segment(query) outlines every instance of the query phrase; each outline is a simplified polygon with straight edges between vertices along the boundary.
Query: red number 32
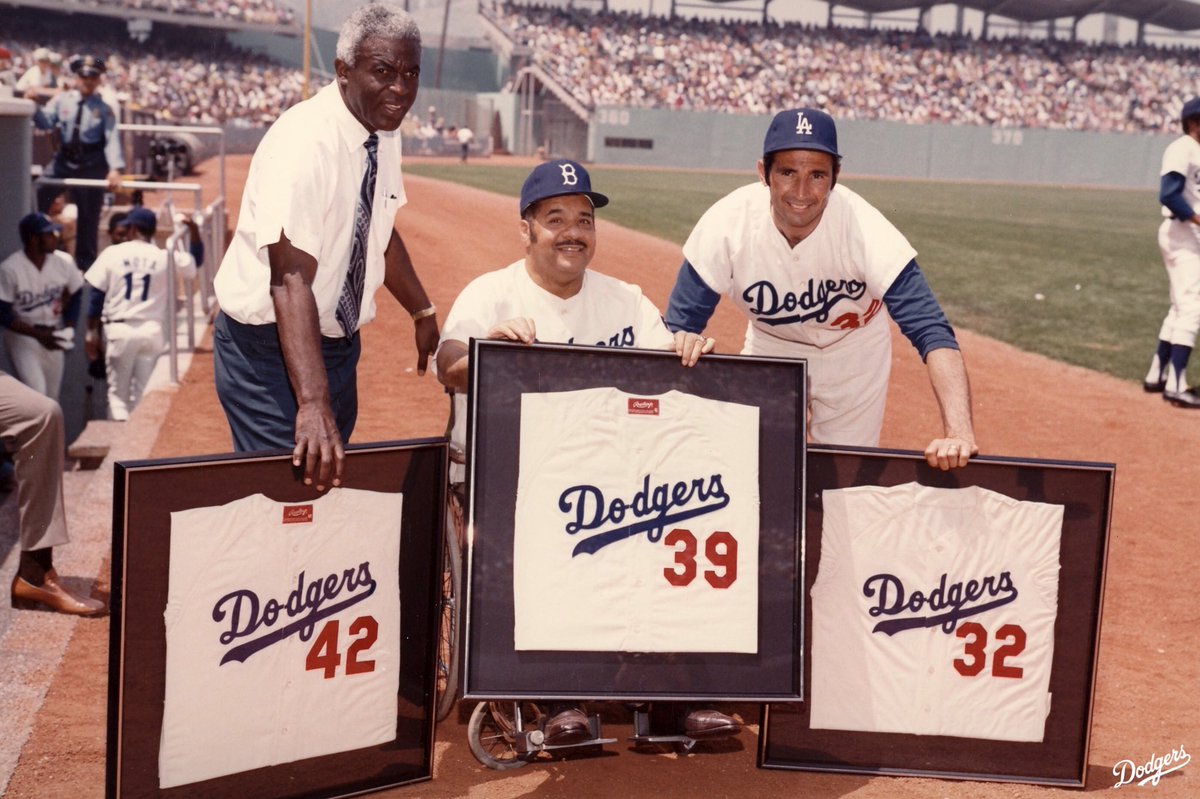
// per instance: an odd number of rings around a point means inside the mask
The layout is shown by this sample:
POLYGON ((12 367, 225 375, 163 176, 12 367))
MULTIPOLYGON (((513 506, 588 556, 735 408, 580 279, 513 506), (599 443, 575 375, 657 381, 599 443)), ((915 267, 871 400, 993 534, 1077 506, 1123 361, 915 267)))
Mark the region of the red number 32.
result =
MULTIPOLYGON (((967 622, 957 627, 956 636, 967 640, 964 645, 964 658, 956 658, 953 662, 954 667, 962 676, 975 676, 981 673, 986 666, 988 633, 984 627, 976 622, 967 622)), ((1023 677, 1023 667, 1006 665, 1007 658, 1018 655, 1024 651, 1026 644, 1026 632, 1017 624, 1006 624, 996 629, 996 638, 1006 642, 993 652, 991 673, 993 677, 1018 678, 1023 677)))
MULTIPOLYGON (((737 540, 727 531, 715 531, 705 541, 705 557, 710 564, 721 570, 705 569, 704 578, 713 588, 722 589, 730 587, 737 580, 737 540)), ((667 581, 674 586, 681 587, 688 585, 695 579, 698 569, 696 560, 698 541, 690 530, 676 528, 665 536, 664 545, 677 548, 675 552, 675 567, 662 570, 667 581)))

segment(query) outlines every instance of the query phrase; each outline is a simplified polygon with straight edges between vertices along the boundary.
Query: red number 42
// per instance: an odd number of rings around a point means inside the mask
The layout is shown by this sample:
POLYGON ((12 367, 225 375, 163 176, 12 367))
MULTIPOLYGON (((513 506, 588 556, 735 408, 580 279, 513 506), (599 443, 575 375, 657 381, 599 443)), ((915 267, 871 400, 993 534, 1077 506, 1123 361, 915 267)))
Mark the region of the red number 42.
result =
MULTIPOLYGON (((306 658, 306 670, 324 670, 324 679, 331 679, 336 676, 336 672, 342 661, 342 656, 338 649, 339 635, 339 623, 336 619, 325 623, 314 639, 306 658)), ((371 648, 377 639, 378 627, 376 620, 370 616, 356 618, 349 626, 349 634, 353 639, 346 652, 345 674, 349 675, 372 672, 375 668, 374 660, 363 657, 363 653, 371 648)))
MULTIPOLYGON (((721 570, 705 569, 704 579, 714 588, 723 589, 730 587, 737 580, 737 541, 729 532, 715 531, 704 541, 705 557, 709 563, 721 570)), ((696 559, 698 542, 690 530, 676 528, 664 537, 664 545, 675 548, 675 568, 664 568, 663 573, 668 582, 677 587, 689 585, 695 578, 698 570, 696 559)))

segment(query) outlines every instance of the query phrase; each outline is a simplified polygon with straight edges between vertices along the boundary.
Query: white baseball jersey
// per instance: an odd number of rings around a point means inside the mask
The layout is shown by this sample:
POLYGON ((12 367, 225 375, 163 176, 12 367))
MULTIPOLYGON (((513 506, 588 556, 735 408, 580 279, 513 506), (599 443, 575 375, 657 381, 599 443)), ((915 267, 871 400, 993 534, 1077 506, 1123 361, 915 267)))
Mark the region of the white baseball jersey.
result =
MULTIPOLYGON (((544 343, 571 343, 647 349, 671 349, 674 345, 673 335, 667 330, 658 310, 637 286, 591 270, 585 271, 582 288, 574 297, 563 299, 541 288, 529 276, 523 259, 505 268, 484 274, 471 281, 457 297, 442 329, 441 341, 455 340, 467 343, 472 338, 485 338, 489 330, 497 324, 518 317, 528 317, 534 320, 537 341, 544 343)), ((452 442, 464 447, 467 415, 466 396, 460 393, 455 396, 455 425, 451 435, 452 442)))
POLYGON ((336 487, 312 503, 284 504, 258 494, 223 505, 172 513, 168 601, 165 616, 167 645, 165 702, 159 761, 159 786, 166 788, 257 768, 376 745, 396 739, 400 633, 398 571, 402 495, 336 487))
POLYGON ((882 297, 916 252, 905 238, 876 208, 840 183, 831 190, 823 216, 813 232, 793 248, 776 227, 771 212, 769 187, 756 183, 738 188, 709 208, 696 225, 683 248, 685 256, 712 291, 728 295, 749 318, 743 354, 804 357, 806 347, 825 348, 849 336, 883 314, 882 297))
POLYGON ((654 396, 629 395, 613 387, 522 395, 518 489, 515 518, 513 575, 516 649, 651 652, 758 652, 759 514, 758 467, 759 415, 756 407, 701 398, 676 391, 654 396))
MULTIPOLYGON (((1182 197, 1193 210, 1200 211, 1200 144, 1191 135, 1182 135, 1169 144, 1162 157, 1160 177, 1173 172, 1183 175, 1185 179, 1182 197)), ((1165 218, 1172 219, 1172 213, 1165 205, 1160 209, 1165 218)))
POLYGON ((0 300, 11 303, 18 318, 32 325, 61 327, 64 300, 82 287, 83 279, 72 256, 60 250, 46 255, 42 268, 38 268, 28 257, 23 250, 19 250, 0 262, 0 300))
MULTIPOLYGON (((102 251, 83 277, 88 283, 105 294, 102 316, 103 322, 165 321, 168 309, 167 252, 148 241, 132 240, 111 246, 102 251)), ((177 277, 182 280, 194 277, 196 273, 195 261, 190 253, 178 251, 174 255, 177 277)))
POLYGON ((999 740, 1041 742, 1051 704, 1049 688, 1057 610, 1059 559, 1063 506, 1021 501, 981 488, 941 489, 910 483, 889 488, 870 486, 825 491, 821 552, 818 574, 812 590, 811 728, 955 736, 999 740))
POLYGON ((728 295, 749 318, 742 353, 808 359, 811 419, 808 431, 813 442, 877 447, 882 424, 891 360, 891 340, 882 299, 892 282, 917 253, 905 238, 876 208, 840 183, 829 194, 827 206, 817 227, 793 249, 773 221, 769 188, 757 182, 735 190, 710 207, 695 226, 682 251, 703 281, 715 292, 728 295))

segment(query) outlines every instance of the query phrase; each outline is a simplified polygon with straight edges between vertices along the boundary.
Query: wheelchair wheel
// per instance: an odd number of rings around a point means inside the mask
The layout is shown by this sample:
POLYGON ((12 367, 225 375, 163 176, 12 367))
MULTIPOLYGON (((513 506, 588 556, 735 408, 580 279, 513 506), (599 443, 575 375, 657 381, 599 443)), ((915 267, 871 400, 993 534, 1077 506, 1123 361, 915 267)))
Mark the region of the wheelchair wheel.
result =
POLYGON ((443 552, 442 587, 438 641, 435 715, 437 720, 441 721, 448 717, 456 704, 458 687, 461 641, 463 551, 460 538, 463 525, 463 508, 451 492, 447 508, 443 552))
POLYGON ((479 702, 473 710, 468 727, 468 743, 473 754, 482 764, 494 770, 510 770, 524 767, 534 755, 520 753, 516 747, 516 735, 521 733, 515 727, 513 716, 514 702, 479 702))

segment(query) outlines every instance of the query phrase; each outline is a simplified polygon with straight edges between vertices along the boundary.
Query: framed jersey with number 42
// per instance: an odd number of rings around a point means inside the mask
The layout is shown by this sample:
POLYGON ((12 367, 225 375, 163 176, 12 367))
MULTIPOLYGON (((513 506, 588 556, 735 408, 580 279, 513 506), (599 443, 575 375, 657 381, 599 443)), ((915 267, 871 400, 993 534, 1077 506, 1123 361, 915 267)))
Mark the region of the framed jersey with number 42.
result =
POLYGON ((468 406, 469 563, 464 694, 469 698, 764 701, 796 701, 801 695, 803 478, 805 458, 805 362, 796 360, 706 355, 694 368, 684 368, 673 353, 603 347, 516 344, 475 340, 471 346, 468 406))
POLYGON ((320 492, 304 484, 288 452, 117 463, 114 482, 113 594, 109 678, 107 797, 340 797, 431 778, 434 664, 448 449, 444 439, 348 447, 343 486, 320 492))

